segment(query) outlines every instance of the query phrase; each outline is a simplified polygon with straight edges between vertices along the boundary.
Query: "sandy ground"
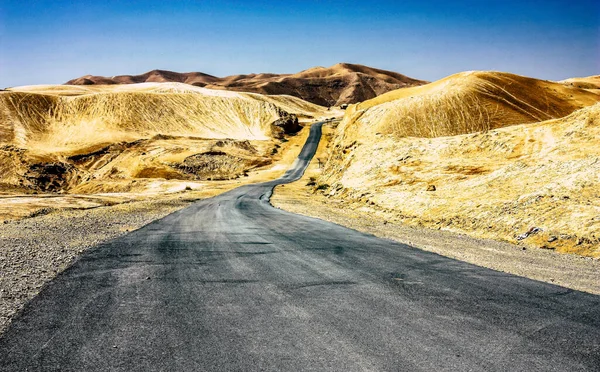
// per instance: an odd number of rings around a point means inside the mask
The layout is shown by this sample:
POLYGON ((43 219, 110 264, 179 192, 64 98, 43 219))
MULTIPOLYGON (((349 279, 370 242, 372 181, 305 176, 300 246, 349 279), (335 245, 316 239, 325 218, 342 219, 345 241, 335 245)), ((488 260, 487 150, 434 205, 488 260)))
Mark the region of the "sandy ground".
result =
POLYGON ((600 260, 571 254, 562 254, 549 250, 533 249, 520 245, 509 244, 487 239, 480 239, 452 232, 418 227, 410 227, 392 219, 387 219, 377 210, 377 206, 363 203, 351 203, 337 199, 328 198, 320 192, 315 192, 315 188, 310 181, 318 178, 322 170, 321 165, 328 155, 330 141, 334 134, 334 130, 324 125, 324 136, 316 156, 302 179, 295 183, 277 187, 271 201, 274 206, 293 212, 329 221, 380 237, 394 240, 445 256, 492 269, 559 285, 577 290, 600 294, 600 260))
POLYGON ((271 166, 252 172, 246 177, 235 180, 198 183, 169 181, 174 192, 169 193, 78 195, 0 195, 0 333, 6 328, 15 314, 22 308, 24 304, 40 292, 44 285, 69 266, 85 251, 103 242, 116 238, 185 207, 198 200, 214 196, 244 184, 260 182, 277 178, 283 174, 297 157, 309 133, 307 127, 295 136, 289 137, 278 160, 271 166), (192 190, 185 190, 191 184, 192 190))

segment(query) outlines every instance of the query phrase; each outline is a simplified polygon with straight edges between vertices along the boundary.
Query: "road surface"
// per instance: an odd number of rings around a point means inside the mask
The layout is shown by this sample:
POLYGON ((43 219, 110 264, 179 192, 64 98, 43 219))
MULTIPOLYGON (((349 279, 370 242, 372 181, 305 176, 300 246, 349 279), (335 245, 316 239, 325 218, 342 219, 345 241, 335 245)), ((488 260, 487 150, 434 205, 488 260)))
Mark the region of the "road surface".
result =
POLYGON ((478 267, 318 220, 288 213, 271 207, 267 200, 274 185, 299 179, 314 153, 320 137, 321 124, 315 124, 296 164, 278 181, 242 187, 191 206, 90 251, 33 299, 0 340, 0 371, 432 371, 579 371, 600 370, 600 297, 478 267))

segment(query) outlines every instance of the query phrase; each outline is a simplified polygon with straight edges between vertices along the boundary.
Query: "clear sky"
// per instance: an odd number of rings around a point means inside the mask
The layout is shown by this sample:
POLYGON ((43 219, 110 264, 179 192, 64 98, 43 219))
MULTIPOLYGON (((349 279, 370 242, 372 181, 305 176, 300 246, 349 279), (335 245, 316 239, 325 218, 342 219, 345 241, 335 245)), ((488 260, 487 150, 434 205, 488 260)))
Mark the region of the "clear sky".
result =
POLYGON ((87 74, 99 75, 138 74, 157 68, 182 72, 199 71, 219 76, 256 72, 296 72, 315 66, 329 66, 339 62, 357 63, 395 71, 420 79, 433 80, 464 70, 499 70, 545 79, 557 80, 569 77, 600 74, 600 0, 553 0, 375 1, 268 1, 84 0, 74 1, 52 0, 0 0, 0 87, 33 84, 55 84, 87 74))

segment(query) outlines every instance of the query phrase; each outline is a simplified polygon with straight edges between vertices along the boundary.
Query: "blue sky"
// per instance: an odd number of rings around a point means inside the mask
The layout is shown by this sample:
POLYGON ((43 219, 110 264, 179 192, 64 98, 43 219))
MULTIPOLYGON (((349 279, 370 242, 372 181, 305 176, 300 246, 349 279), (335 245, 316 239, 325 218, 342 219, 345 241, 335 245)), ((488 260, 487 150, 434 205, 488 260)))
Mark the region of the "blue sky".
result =
POLYGON ((339 62, 357 63, 395 71, 420 79, 433 80, 464 70, 500 70, 539 78, 556 80, 576 76, 600 74, 600 2, 583 0, 459 1, 239 1, 124 1, 0 0, 0 87, 33 84, 63 83, 67 80, 87 74, 99 75, 138 74, 157 68, 182 72, 199 71, 219 76, 256 72, 295 72, 315 66, 329 66, 339 62))

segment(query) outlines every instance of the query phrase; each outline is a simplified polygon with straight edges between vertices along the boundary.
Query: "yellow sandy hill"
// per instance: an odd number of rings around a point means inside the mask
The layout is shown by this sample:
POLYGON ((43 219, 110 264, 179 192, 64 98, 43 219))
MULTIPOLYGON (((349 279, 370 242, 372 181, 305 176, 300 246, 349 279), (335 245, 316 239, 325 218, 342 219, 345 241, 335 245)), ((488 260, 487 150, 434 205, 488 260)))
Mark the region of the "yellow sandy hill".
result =
POLYGON ((398 219, 407 223, 466 232, 479 236, 517 242, 516 237, 536 228, 533 233, 522 239, 528 245, 599 257, 600 229, 600 148, 598 144, 600 133, 600 97, 588 91, 555 83, 500 73, 471 72, 459 74, 425 86, 399 90, 351 107, 337 130, 330 156, 317 184, 328 185, 326 194, 346 200, 351 208, 370 208, 388 218, 398 219))
POLYGON ((199 180, 236 178, 254 168, 270 164, 280 146, 277 142, 283 133, 299 129, 297 117, 306 119, 325 114, 324 108, 290 96, 263 96, 256 94, 212 90, 180 83, 145 83, 141 84, 93 86, 33 86, 14 88, 0 94, 0 191, 10 192, 56 191, 99 192, 132 190, 131 181, 137 179, 154 179, 199 180))
POLYGON ((506 73, 494 72, 462 72, 423 86, 395 90, 349 108, 345 121, 349 126, 356 125, 359 131, 378 132, 397 136, 434 137, 460 134, 493 129, 515 124, 537 122, 565 116, 577 109, 590 105, 600 100, 600 96, 588 91, 553 82, 534 79, 506 73), (361 128, 365 126, 373 129, 361 128))
POLYGON ((285 115, 311 116, 323 111, 320 107, 290 96, 268 97, 252 94, 210 90, 179 83, 145 83, 143 84, 85 87, 69 86, 38 86, 15 88, 10 91, 0 93, 0 143, 9 144, 42 152, 66 151, 91 144, 135 140, 161 134, 176 136, 191 136, 207 138, 227 138, 257 140, 269 139, 271 135, 271 123, 285 115))
POLYGON ((600 93, 600 75, 594 75, 596 76, 582 77, 566 79, 559 82, 562 84, 579 88, 589 90, 596 93, 600 93))

